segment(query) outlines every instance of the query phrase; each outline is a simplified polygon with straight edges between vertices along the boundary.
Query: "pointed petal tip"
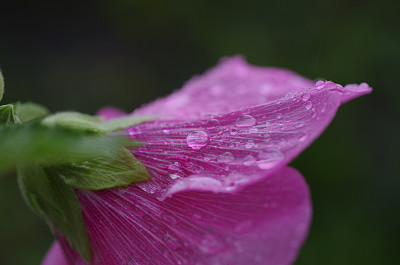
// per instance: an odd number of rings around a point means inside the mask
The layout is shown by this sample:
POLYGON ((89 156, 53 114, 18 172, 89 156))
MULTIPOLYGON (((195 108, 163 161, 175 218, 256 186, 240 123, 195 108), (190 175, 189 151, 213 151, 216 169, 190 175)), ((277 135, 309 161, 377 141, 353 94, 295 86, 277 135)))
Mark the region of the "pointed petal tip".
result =
POLYGON ((366 83, 356 84, 349 84, 343 87, 343 86, 339 84, 335 84, 334 82, 330 81, 317 81, 314 86, 314 89, 319 90, 326 90, 338 93, 341 97, 341 102, 342 104, 353 99, 363 95, 368 94, 372 92, 372 88, 366 83))

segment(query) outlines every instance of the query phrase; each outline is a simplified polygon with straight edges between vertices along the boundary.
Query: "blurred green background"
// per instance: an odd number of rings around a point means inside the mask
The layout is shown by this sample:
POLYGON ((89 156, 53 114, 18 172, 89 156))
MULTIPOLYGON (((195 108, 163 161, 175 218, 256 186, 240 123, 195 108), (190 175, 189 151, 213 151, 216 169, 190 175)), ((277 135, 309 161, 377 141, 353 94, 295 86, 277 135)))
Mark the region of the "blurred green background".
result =
MULTIPOLYGON (((215 65, 220 57, 243 53, 250 63, 288 68, 312 79, 321 77, 341 84, 367 82, 374 88, 373 94, 358 99, 342 107, 328 130, 292 164, 305 175, 311 189, 314 207, 314 216, 310 234, 295 265, 364 264, 396 264, 400 259, 399 243, 400 237, 400 178, 399 174, 400 96, 400 36, 399 1, 350 1, 340 0, 318 1, 241 1, 237 0, 223 1, 141 1, 125 0, 103 1, 21 1, 3 1, 0 6, 0 65, 6 80, 6 92, 3 102, 24 101, 30 100, 48 106, 52 111, 71 110, 93 113, 104 105, 113 105, 130 111, 151 100, 168 94, 191 77, 215 65)), ((24 204, 18 192, 16 180, 12 174, 0 180, 0 265, 23 265, 38 264, 53 239, 47 228, 24 204)))

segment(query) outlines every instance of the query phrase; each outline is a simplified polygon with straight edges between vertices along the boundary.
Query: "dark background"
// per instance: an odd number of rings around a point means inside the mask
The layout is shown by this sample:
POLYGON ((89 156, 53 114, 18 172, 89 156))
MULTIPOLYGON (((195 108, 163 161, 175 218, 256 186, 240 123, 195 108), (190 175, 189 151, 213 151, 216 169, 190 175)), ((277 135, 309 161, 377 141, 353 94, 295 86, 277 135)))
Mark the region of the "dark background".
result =
MULTIPOLYGON (((215 65, 220 57, 243 53, 250 63, 288 68, 312 79, 321 77, 341 84, 367 82, 374 88, 373 93, 344 105, 327 131, 292 164, 302 172, 310 185, 314 207, 314 218, 309 236, 295 265, 380 264, 396 264, 400 258, 399 244, 400 234, 400 178, 399 174, 400 96, 400 36, 399 1, 352 1, 340 0, 318 1, 219 1, 213 0, 191 1, 148 1, 115 0, 111 1, 69 1, 63 4, 58 1, 2 1, 0 5, 0 65, 6 80, 6 93, 2 103, 30 100, 47 106, 53 111, 70 110, 93 113, 104 105, 113 105, 130 111, 151 100, 168 94, 191 77, 215 65)), ((15 178, 12 174, 0 180, 0 265, 38 265, 53 238, 47 228, 24 204, 19 194, 15 178)))

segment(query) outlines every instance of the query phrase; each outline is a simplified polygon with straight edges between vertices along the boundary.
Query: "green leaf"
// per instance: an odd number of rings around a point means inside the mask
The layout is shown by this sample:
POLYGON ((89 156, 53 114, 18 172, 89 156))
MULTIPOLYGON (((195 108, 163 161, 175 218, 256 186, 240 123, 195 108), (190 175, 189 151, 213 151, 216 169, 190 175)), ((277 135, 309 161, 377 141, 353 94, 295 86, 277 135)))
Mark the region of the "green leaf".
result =
POLYGON ((129 115, 131 116, 127 116, 110 120, 101 123, 101 127, 105 130, 109 132, 125 129, 141 123, 147 121, 152 120, 156 118, 155 116, 139 116, 129 115))
POLYGON ((52 167, 53 171, 58 173, 65 181, 66 183, 78 188, 92 190, 97 190, 128 185, 132 183, 149 179, 149 176, 144 166, 124 147, 122 147, 109 151, 105 152, 98 156, 89 160, 85 161, 57 166, 52 167))
POLYGON ((29 102, 23 103, 19 102, 18 102, 13 104, 15 109, 16 114, 18 115, 22 122, 27 122, 31 120, 41 118, 46 116, 49 114, 49 110, 45 107, 35 103, 29 102))
POLYGON ((16 113, 12 104, 7 104, 9 105, 4 105, 0 106, 0 124, 4 124, 8 125, 19 124, 21 123, 21 121, 16 113))
POLYGON ((41 123, 49 127, 58 127, 77 131, 82 133, 103 134, 108 132, 102 128, 99 123, 101 121, 101 117, 92 116, 76 112, 60 112, 47 117, 41 123))
POLYGON ((2 98, 4 93, 4 81, 3 76, 1 72, 0 70, 0 102, 2 98))
POLYGON ((54 172, 50 169, 45 169, 35 164, 19 165, 17 171, 20 188, 24 198, 30 207, 45 221, 50 225, 54 225, 67 239, 70 245, 80 253, 83 258, 90 262, 91 258, 90 245, 87 231, 82 214, 82 210, 78 199, 74 189, 65 183, 62 179, 57 176, 58 172, 54 172))
POLYGON ((10 126, 0 125, 0 173, 10 170, 16 165, 21 163, 34 162, 41 163, 46 165, 60 163, 79 161, 92 158, 100 154, 104 153, 104 150, 112 150, 122 145, 131 144, 128 141, 121 138, 115 137, 83 135, 79 133, 70 130, 66 130, 59 128, 47 128, 36 123, 10 126))

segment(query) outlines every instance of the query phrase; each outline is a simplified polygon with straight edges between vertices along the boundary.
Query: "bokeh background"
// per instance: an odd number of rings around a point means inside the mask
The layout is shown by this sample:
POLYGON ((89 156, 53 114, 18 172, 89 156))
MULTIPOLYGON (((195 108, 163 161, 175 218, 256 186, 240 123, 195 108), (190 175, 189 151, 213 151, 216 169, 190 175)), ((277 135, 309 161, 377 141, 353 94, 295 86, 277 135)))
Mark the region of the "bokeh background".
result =
MULTIPOLYGON (((243 54, 250 63, 288 68, 310 78, 324 78, 341 84, 367 82, 374 88, 373 93, 344 105, 326 132, 292 164, 304 174, 311 189, 314 207, 314 217, 309 236, 295 265, 364 264, 396 264, 400 259, 400 191, 399 161, 400 109, 400 36, 399 1, 363 1, 359 0, 295 1, 282 0, 264 1, 216 0, 148 1, 121 0, 105 1, 22 1, 3 1, 0 6, 0 65, 6 80, 6 92, 3 102, 32 101, 48 106, 52 111, 71 110, 93 113, 104 105, 115 105, 129 112, 144 103, 165 95, 178 88, 192 76, 203 72, 224 56, 243 54)), ((47 227, 25 206, 19 193, 14 175, 0 179, 0 265, 37 265, 53 239, 47 227)))

